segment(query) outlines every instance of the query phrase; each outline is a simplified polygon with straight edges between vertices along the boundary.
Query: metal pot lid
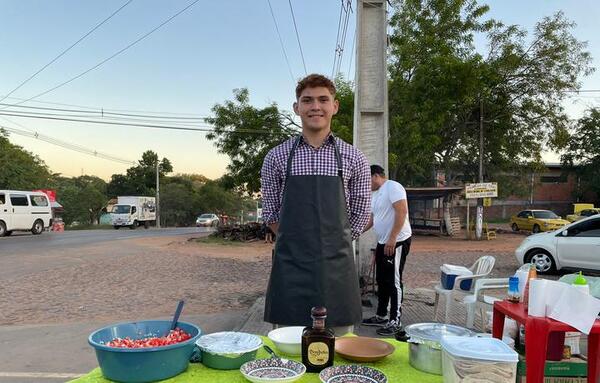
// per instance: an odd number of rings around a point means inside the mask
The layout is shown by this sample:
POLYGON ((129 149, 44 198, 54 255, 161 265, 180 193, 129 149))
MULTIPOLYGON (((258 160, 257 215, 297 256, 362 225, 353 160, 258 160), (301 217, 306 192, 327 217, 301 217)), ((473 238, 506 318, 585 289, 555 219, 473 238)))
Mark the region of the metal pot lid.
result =
POLYGON ((230 354, 235 353, 239 354, 257 350, 262 345, 262 341, 258 336, 251 334, 240 332, 219 332, 202 336, 196 341, 196 345, 203 351, 219 354, 230 354))
POLYGON ((472 336, 475 334, 471 330, 458 326, 441 323, 418 323, 410 325, 405 328, 406 332, 412 340, 440 343, 443 336, 451 335, 452 336, 472 336))

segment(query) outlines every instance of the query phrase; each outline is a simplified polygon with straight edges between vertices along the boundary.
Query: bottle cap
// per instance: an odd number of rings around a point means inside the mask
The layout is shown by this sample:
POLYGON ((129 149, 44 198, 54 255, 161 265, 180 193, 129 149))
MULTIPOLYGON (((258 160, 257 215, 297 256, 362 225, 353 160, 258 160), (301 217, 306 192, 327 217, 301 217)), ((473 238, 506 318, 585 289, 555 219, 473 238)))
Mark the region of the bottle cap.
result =
POLYGON ((587 285, 587 281, 583 276, 581 270, 575 279, 572 284, 575 285, 587 285))
POLYGON ((312 317, 323 318, 327 317, 327 311, 325 307, 313 307, 311 310, 311 315, 312 317))

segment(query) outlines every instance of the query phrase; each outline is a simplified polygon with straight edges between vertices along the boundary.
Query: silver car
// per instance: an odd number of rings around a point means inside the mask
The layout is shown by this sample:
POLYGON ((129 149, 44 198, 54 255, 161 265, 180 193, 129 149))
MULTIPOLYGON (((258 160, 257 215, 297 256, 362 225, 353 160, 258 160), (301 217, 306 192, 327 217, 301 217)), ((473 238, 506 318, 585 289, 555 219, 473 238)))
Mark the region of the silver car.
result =
POLYGON ((201 214, 196 220, 196 226, 198 227, 202 226, 207 227, 214 227, 219 226, 220 222, 220 221, 217 215, 213 214, 201 214))

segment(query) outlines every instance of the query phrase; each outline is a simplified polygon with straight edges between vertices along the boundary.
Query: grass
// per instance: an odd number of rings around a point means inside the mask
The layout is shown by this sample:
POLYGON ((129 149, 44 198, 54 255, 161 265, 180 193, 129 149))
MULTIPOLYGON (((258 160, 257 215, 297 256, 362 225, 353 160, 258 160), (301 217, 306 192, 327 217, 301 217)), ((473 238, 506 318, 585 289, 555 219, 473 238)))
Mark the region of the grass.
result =
POLYGON ((243 242, 233 241, 225 239, 224 238, 212 235, 208 236, 194 239, 194 242, 198 242, 198 243, 214 245, 233 246, 243 246, 246 244, 243 242))

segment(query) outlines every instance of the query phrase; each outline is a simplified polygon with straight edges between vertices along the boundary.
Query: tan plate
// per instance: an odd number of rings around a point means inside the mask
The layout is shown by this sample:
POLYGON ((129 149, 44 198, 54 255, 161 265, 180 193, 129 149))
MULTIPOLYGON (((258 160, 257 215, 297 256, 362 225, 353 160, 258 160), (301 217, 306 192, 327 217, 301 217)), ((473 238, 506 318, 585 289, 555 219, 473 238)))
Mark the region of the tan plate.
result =
POLYGON ((379 360, 393 353, 395 349, 392 345, 384 341, 378 339, 366 337, 343 337, 335 339, 335 352, 342 357, 349 360, 360 362, 371 362, 379 360))

